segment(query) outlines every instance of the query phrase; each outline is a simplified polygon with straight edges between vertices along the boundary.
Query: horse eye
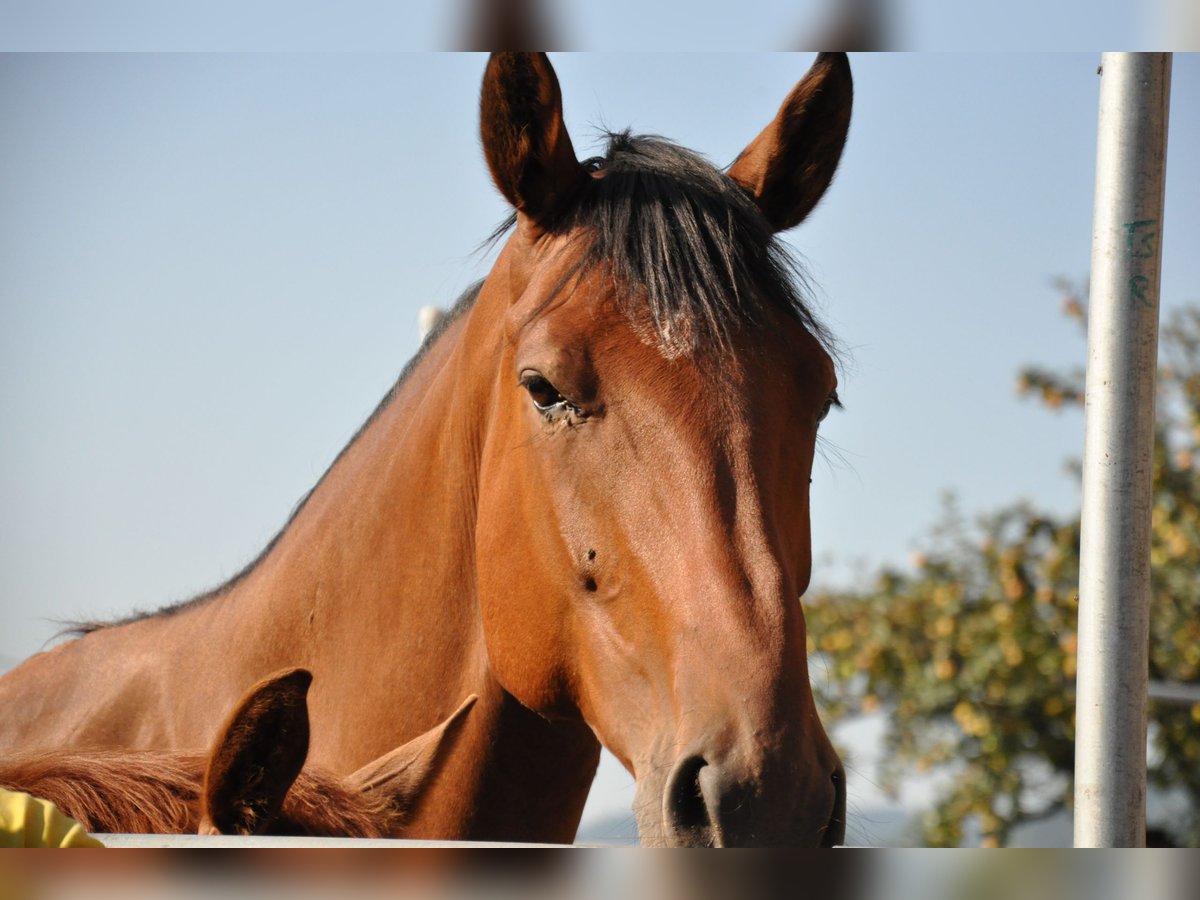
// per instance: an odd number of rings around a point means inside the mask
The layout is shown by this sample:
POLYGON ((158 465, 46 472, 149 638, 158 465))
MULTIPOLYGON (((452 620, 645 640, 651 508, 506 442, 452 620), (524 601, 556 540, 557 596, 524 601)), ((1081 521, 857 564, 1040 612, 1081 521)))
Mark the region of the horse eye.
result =
POLYGON ((826 401, 817 419, 818 423, 822 422, 827 416, 832 408, 836 406, 840 408, 841 404, 837 394, 833 393, 826 401))
POLYGON ((528 391, 535 406, 539 411, 546 412, 566 403, 565 399, 552 384, 541 375, 534 373, 529 373, 522 378, 522 386, 528 391))

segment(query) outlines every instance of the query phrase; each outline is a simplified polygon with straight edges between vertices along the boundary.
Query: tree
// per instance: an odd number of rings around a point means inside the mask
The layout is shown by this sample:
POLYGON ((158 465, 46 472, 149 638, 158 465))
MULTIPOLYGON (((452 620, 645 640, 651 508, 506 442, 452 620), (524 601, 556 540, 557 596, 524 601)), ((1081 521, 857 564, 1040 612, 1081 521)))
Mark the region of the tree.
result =
MULTIPOLYGON (((939 774, 940 794, 922 823, 924 840, 933 845, 959 845, 967 822, 974 820, 985 845, 1005 845, 1014 825, 1058 812, 1072 800, 1079 532, 1079 518, 1057 519, 1018 502, 968 525, 951 505, 909 573, 884 568, 866 590, 817 593, 807 601, 810 653, 823 661, 825 677, 813 679, 819 702, 835 717, 886 709, 884 786, 894 789, 902 778, 919 772, 939 774)), ((1153 471, 1150 679, 1200 684, 1200 377, 1200 309, 1186 309, 1166 317, 1160 332, 1159 393, 1153 471)), ((1183 795, 1188 811, 1181 820, 1164 824, 1177 841, 1200 844, 1200 705, 1150 701, 1150 784, 1183 795)), ((1032 368, 1020 373, 1017 390, 1051 408, 1083 404, 1082 371, 1063 373, 1032 368)), ((1079 296, 1066 285, 1065 313, 1082 324, 1087 316, 1079 296)))

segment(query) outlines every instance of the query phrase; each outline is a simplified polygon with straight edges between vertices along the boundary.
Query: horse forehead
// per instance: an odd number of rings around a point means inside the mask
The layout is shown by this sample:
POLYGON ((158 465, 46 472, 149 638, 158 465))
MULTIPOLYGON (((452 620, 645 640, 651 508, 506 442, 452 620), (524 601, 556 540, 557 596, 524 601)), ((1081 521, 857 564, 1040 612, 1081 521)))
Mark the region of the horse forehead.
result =
MULTIPOLYGON (((526 348, 585 357, 600 366, 624 371, 636 378, 651 377, 655 383, 679 381, 727 391, 770 385, 777 394, 781 389, 799 401, 802 394, 821 404, 836 385, 835 363, 823 345, 791 311, 763 302, 756 316, 729 323, 733 340, 728 347, 688 344, 683 351, 654 319, 648 307, 628 302, 628 290, 603 265, 579 272, 579 254, 586 235, 570 232, 542 237, 534 251, 537 263, 527 274, 521 297, 510 310, 509 332, 526 348)), ((688 334, 692 325, 685 315, 673 329, 688 334)))
POLYGON ((526 357, 567 364, 584 364, 612 387, 615 381, 636 390, 638 385, 673 395, 681 391, 690 394, 692 404, 741 407, 753 395, 777 404, 822 404, 837 385, 835 362, 821 344, 800 322, 780 311, 761 324, 741 323, 729 347, 701 346, 686 354, 674 353, 662 338, 648 312, 640 316, 615 301, 612 287, 582 287, 560 302, 553 302, 523 323, 520 342, 526 357))

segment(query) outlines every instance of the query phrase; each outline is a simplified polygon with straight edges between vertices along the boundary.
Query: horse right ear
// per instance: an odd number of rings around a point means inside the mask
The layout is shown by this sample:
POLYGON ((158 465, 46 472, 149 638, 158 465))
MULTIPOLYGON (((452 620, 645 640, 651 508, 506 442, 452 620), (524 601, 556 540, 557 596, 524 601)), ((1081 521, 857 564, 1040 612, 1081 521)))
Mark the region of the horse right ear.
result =
POLYGON ((212 748, 204 783, 199 834, 263 834, 278 818, 285 796, 303 767, 309 745, 309 722, 306 698, 313 677, 307 670, 296 668, 281 671, 258 683, 246 693, 226 722, 212 748))
POLYGON ((853 89, 849 63, 844 53, 821 53, 810 69, 783 102, 775 118, 738 157, 729 167, 728 174, 757 204, 774 231, 781 231, 799 224, 817 204, 831 182, 841 157, 850 123, 853 89))
POLYGON ((493 54, 488 61, 481 92, 481 136, 487 162, 496 185, 516 210, 540 224, 546 223, 565 199, 588 181, 587 172, 577 159, 563 119, 561 94, 556 75, 545 53, 505 52, 493 54))

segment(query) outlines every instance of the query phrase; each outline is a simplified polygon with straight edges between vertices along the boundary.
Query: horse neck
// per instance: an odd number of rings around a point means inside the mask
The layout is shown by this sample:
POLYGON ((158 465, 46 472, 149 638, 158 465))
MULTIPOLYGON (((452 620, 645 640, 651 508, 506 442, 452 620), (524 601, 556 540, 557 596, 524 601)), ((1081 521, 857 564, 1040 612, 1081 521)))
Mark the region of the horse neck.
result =
POLYGON ((482 396, 491 386, 465 336, 471 323, 467 312, 436 341, 318 484, 270 553, 217 603, 244 626, 258 656, 274 647, 272 665, 304 665, 314 672, 311 700, 316 727, 310 758, 337 771, 348 771, 432 726, 478 689, 487 667, 475 599, 473 555, 480 419, 482 396))
POLYGON ((479 472, 504 336, 508 277, 505 253, 474 303, 428 348, 392 398, 329 471, 277 545, 229 604, 268 605, 259 616, 274 641, 283 633, 306 654, 276 661, 278 665, 305 665, 313 671, 311 762, 346 773, 436 725, 472 692, 481 698, 441 779, 454 783, 454 789, 434 791, 417 812, 416 834, 500 837, 516 833, 550 841, 572 837, 596 764, 599 745, 583 723, 550 726, 511 699, 490 675, 475 589, 474 554, 479 472), (443 804, 438 798, 466 796, 475 802, 443 804), (547 784, 560 786, 557 799, 548 800, 547 784))
POLYGON ((174 612, 103 628, 34 656, 0 679, 0 705, 7 727, 0 730, 0 752, 14 748, 206 748, 247 687, 276 670, 299 665, 312 670, 316 683, 309 699, 316 723, 311 759, 335 771, 348 772, 430 728, 476 689, 487 668, 475 607, 473 567, 475 440, 466 430, 471 417, 437 409, 436 398, 454 393, 465 374, 464 345, 459 339, 464 321, 454 324, 334 463, 285 530, 253 568, 217 593, 174 612))

